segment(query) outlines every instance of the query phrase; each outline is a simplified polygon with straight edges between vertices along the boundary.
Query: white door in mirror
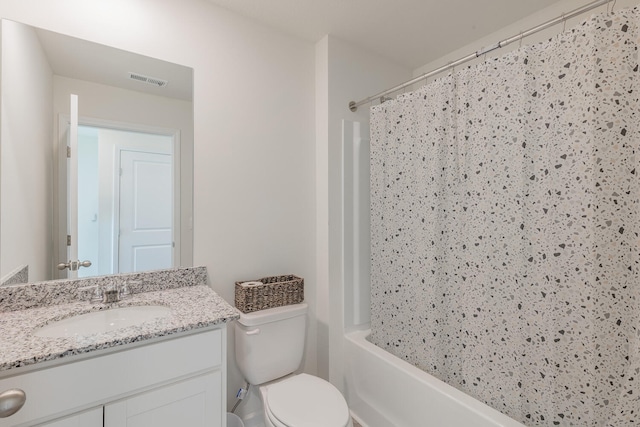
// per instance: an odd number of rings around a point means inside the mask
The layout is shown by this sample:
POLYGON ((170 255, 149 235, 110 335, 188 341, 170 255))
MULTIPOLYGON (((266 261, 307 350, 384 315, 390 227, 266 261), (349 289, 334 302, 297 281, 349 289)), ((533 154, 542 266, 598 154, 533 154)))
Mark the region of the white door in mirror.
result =
MULTIPOLYGON (((119 217, 120 233, 118 241, 118 273, 172 268, 173 263, 173 191, 172 158, 171 154, 122 150, 120 154, 121 169, 119 203, 119 217)), ((161 140, 169 137, 157 136, 161 140)))

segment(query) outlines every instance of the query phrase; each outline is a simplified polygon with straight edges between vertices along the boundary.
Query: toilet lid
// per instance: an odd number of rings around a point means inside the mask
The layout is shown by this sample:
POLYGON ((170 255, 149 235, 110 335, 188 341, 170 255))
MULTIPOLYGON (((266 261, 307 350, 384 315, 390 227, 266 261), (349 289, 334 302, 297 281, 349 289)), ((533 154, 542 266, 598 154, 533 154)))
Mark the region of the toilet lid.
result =
POLYGON ((300 374, 270 386, 266 394, 266 402, 269 413, 285 426, 306 427, 344 427, 348 424, 349 416, 348 407, 341 393, 330 383, 317 377, 305 374, 300 374))

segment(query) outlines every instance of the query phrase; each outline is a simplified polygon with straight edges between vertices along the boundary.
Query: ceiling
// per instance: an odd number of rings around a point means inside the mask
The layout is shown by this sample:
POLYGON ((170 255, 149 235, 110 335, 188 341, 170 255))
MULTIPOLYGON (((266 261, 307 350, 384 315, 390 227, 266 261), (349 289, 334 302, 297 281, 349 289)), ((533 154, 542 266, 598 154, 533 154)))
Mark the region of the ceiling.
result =
POLYGON ((150 94, 163 97, 174 98, 187 101, 192 101, 192 93, 193 81, 191 68, 80 39, 42 29, 34 28, 54 74, 57 75, 150 94), (167 81, 168 85, 161 87, 129 78, 130 72, 145 76, 167 81))
POLYGON ((312 42, 316 42, 326 35, 330 34, 411 69, 415 69, 552 4, 560 0, 256 0, 208 0, 214 4, 312 42))

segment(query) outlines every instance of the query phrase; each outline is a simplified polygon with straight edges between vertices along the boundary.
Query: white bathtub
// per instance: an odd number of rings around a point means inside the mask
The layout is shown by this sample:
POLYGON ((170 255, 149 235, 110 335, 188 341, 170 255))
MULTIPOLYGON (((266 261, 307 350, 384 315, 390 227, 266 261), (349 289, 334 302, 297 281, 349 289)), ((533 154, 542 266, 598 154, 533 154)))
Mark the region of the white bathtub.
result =
POLYGON ((345 350, 346 363, 345 386, 345 393, 354 418, 365 427, 525 427, 516 421, 406 362, 388 353, 367 340, 370 330, 351 332, 346 335, 345 350))

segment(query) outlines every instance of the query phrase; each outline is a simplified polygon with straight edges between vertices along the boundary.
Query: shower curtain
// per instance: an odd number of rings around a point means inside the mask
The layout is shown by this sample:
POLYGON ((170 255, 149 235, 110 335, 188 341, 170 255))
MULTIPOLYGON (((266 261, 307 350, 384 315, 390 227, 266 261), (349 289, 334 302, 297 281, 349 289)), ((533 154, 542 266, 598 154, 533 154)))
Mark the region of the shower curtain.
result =
POLYGON ((636 8, 596 16, 544 43, 529 46, 449 75, 397 99, 371 108, 372 342, 527 425, 627 426, 640 424, 640 284, 637 276, 640 263, 639 101, 638 45, 640 12, 636 8))

